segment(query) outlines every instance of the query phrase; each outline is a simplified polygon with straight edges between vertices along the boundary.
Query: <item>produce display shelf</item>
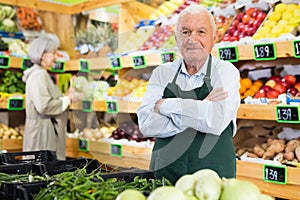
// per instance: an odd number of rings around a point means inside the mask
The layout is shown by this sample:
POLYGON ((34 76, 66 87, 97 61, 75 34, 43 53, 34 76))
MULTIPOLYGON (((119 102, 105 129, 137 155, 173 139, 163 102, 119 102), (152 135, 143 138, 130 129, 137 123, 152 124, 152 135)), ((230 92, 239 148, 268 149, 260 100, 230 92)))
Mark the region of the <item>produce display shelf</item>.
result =
POLYGON ((79 140, 74 138, 68 138, 67 136, 66 141, 66 157, 71 158, 77 158, 81 157, 90 158, 94 158, 93 155, 88 152, 83 151, 79 150, 79 140))
POLYGON ((263 181, 264 168, 264 164, 260 163, 250 162, 237 160, 237 179, 249 181, 257 185, 263 193, 267 194, 271 196, 281 198, 293 200, 298 199, 300 199, 300 170, 299 168, 287 167, 287 184, 280 184, 268 182, 263 181))
POLYGON ((9 152, 18 152, 22 151, 23 139, 1 139, 0 142, 0 150, 7 150, 9 152))
POLYGON ((0 0, 0 4, 1 3, 17 6, 30 8, 34 8, 40 10, 48 11, 52 12, 68 14, 74 14, 89 10, 92 10, 97 8, 102 7, 128 2, 132 1, 134 0, 106 0, 108 1, 99 0, 87 1, 80 3, 72 5, 65 5, 53 3, 45 1, 29 0, 24 1, 12 0, 0 0))

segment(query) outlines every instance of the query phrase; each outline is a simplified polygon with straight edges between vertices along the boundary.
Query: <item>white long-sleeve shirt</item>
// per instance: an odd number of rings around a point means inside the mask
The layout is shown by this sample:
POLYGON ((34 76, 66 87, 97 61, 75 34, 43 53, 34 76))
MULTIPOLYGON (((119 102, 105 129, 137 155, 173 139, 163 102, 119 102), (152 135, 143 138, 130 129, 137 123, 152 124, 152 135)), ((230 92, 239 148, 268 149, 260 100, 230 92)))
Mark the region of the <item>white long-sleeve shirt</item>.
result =
POLYGON ((160 114, 154 112, 155 103, 163 97, 163 93, 167 84, 171 83, 180 66, 181 68, 177 78, 176 83, 182 90, 192 90, 202 86, 204 82, 203 79, 206 73, 208 59, 196 74, 190 76, 187 71, 183 61, 179 59, 171 63, 165 63, 155 68, 150 79, 141 105, 137 111, 138 121, 141 132, 146 136, 151 137, 160 137, 162 138, 172 136, 183 131, 188 128, 192 128, 198 131, 211 134, 220 135, 232 120, 234 125, 233 134, 236 134, 236 116, 240 101, 239 89, 240 85, 239 81, 240 77, 238 69, 230 62, 224 61, 212 56, 211 69, 211 85, 213 89, 222 88, 228 92, 228 97, 221 101, 216 102, 205 100, 200 100, 176 98, 168 98, 160 105, 160 114))

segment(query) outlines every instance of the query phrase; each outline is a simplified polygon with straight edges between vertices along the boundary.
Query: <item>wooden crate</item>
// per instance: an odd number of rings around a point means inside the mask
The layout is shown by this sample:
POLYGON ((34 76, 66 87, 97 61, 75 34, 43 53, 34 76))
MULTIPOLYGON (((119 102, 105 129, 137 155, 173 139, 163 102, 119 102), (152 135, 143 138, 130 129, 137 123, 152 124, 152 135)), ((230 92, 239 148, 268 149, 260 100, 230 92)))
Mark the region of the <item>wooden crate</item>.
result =
POLYGON ((66 156, 70 158, 77 158, 81 157, 90 158, 95 158, 88 152, 87 152, 79 150, 78 145, 79 140, 74 138, 66 138, 66 156))
POLYGON ((23 139, 1 139, 0 142, 0 149, 3 150, 7 150, 9 152, 22 152, 23 139))
POLYGON ((255 184, 260 188, 261 192, 267 194, 271 196, 276 197, 293 200, 300 199, 300 169, 298 168, 287 167, 287 184, 283 185, 284 184, 279 184, 267 182, 266 183, 263 179, 263 175, 264 165, 260 163, 249 162, 243 161, 237 161, 237 179, 249 181, 255 184))
POLYGON ((115 156, 111 155, 111 143, 103 142, 90 142, 89 145, 89 153, 93 155, 99 162, 113 166, 121 167, 125 168, 129 168, 136 167, 134 168, 144 169, 148 170, 151 156, 152 148, 137 147, 135 146, 122 145, 122 156, 115 156))

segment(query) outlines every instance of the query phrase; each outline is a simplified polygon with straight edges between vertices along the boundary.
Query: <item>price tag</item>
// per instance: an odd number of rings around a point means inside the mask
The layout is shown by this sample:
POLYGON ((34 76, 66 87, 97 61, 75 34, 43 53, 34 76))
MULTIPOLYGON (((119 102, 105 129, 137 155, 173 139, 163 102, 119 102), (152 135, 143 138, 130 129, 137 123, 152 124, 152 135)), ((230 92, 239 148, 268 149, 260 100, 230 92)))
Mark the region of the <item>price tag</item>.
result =
POLYGON ((233 47, 220 47, 218 50, 219 53, 219 57, 220 59, 232 62, 237 62, 238 60, 238 54, 237 47, 235 46, 231 46, 233 47))
POLYGON ((136 69, 144 68, 148 65, 146 65, 146 61, 145 56, 141 55, 142 56, 136 56, 132 57, 133 61, 133 68, 136 69))
POLYGON ((300 58, 300 40, 295 40, 293 41, 293 45, 294 57, 296 58, 300 58))
POLYGON ((176 54, 172 52, 165 52, 167 53, 162 53, 161 55, 162 63, 171 62, 175 60, 176 58, 176 54))
POLYGON ((113 70, 118 70, 122 68, 122 64, 121 59, 120 57, 111 57, 110 60, 110 68, 113 70))
POLYGON ((78 142, 78 149, 81 151, 88 152, 89 150, 89 141, 86 139, 79 139, 78 142))
POLYGON ((106 101, 106 112, 109 113, 118 113, 118 102, 116 101, 106 101))
POLYGON ((0 68, 9 68, 10 64, 10 57, 5 55, 0 55, 0 68))
POLYGON ((275 60, 276 58, 276 51, 275 44, 273 43, 267 43, 263 44, 255 44, 254 47, 254 59, 257 60, 275 60))
POLYGON ((24 99, 22 98, 9 98, 8 101, 8 110, 24 110, 24 99))
POLYGON ((92 101, 88 100, 82 100, 82 108, 84 112, 92 112, 92 101))
POLYGON ((265 164, 264 167, 264 178, 263 176, 264 181, 269 182, 271 182, 279 184, 286 184, 287 182, 287 173, 286 166, 277 166, 269 165, 265 164))
POLYGON ((284 105, 277 105, 276 108, 276 120, 277 122, 292 123, 298 123, 300 122, 299 115, 299 108, 298 106, 284 105))
POLYGON ((110 144, 110 155, 113 156, 122 157, 122 145, 120 144, 110 144))
POLYGON ((21 69, 25 70, 33 66, 33 64, 29 58, 23 58, 22 61, 21 69))
POLYGON ((80 71, 83 72, 90 72, 90 68, 88 60, 82 59, 80 59, 79 63, 80 61, 80 71))
POLYGON ((64 72, 65 70, 65 62, 61 61, 56 61, 54 66, 51 67, 50 71, 53 72, 64 72))

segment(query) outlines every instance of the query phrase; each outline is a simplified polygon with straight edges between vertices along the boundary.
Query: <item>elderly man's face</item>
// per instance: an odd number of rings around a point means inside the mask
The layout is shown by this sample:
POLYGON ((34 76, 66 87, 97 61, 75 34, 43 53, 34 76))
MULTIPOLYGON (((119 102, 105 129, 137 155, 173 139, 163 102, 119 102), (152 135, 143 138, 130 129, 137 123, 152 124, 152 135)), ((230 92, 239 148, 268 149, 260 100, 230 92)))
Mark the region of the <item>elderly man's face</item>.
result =
POLYGON ((192 15, 188 13, 186 13, 179 19, 176 31, 176 41, 180 51, 183 57, 188 60, 206 59, 208 54, 210 53, 214 45, 215 34, 213 32, 213 28, 210 22, 210 19, 208 13, 201 13, 192 15))

